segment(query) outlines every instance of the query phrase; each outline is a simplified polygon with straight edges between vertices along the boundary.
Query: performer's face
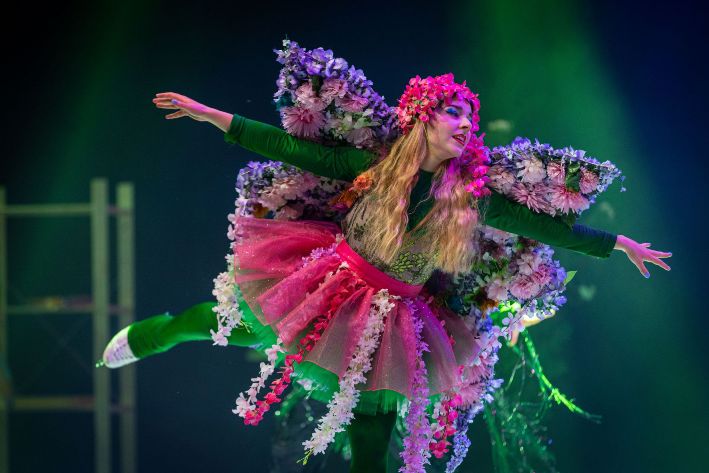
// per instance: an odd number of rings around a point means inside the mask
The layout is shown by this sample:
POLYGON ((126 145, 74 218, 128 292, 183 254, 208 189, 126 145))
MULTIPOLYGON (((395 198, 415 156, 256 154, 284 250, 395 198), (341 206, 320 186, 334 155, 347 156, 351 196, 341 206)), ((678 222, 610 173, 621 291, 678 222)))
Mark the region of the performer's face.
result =
POLYGON ((456 95, 453 100, 447 102, 437 108, 429 124, 427 132, 430 156, 441 162, 461 155, 470 138, 470 132, 472 121, 472 111, 471 106, 467 101, 459 99, 456 95))

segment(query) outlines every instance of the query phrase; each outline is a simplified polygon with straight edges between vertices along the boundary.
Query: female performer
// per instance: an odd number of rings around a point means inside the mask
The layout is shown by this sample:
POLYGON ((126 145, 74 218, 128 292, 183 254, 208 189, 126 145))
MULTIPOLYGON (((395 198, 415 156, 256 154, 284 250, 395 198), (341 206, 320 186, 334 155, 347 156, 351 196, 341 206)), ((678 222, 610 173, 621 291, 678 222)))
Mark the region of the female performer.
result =
MULTIPOLYGON (((388 445, 398 406, 408 405, 407 424, 410 434, 404 443, 402 471, 423 471, 431 450, 436 453, 424 411, 430 399, 446 399, 449 407, 461 402, 455 394, 464 384, 479 350, 475 330, 469 327, 455 314, 433 302, 433 294, 422 293, 423 285, 435 269, 454 275, 468 271, 477 253, 472 236, 477 225, 483 222, 488 226, 605 259, 613 249, 623 251, 645 277, 649 277, 646 261, 670 270, 662 260, 672 254, 650 249, 650 244, 596 230, 533 211, 494 192, 484 199, 466 161, 483 146, 477 137, 479 104, 476 95, 450 75, 412 79, 399 103, 398 116, 401 134, 382 159, 368 150, 351 147, 330 147, 291 136, 280 129, 206 106, 175 92, 158 93, 153 101, 158 108, 172 110, 167 119, 186 117, 210 123, 226 133, 226 139, 270 159, 279 160, 321 176, 354 182, 347 199, 351 207, 341 224, 235 217, 234 270, 242 298, 243 324, 227 330, 228 343, 265 349, 269 362, 261 365, 261 380, 237 400, 236 413, 254 426, 283 393, 293 377, 312 386, 313 397, 328 402, 329 411, 305 446, 308 455, 322 452, 337 432, 347 428, 352 447, 351 471, 385 471, 388 445), (266 398, 258 400, 257 395, 279 360, 285 363, 266 398)), ((218 329, 211 303, 201 303, 176 316, 157 315, 120 330, 107 347, 102 361, 113 369, 163 351, 183 341, 208 339, 218 329)))

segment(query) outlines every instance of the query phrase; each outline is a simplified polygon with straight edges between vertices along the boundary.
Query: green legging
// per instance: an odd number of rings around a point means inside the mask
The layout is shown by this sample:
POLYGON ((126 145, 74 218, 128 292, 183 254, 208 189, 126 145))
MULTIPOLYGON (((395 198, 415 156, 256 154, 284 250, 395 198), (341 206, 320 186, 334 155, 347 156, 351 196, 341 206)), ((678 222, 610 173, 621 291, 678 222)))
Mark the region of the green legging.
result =
MULTIPOLYGON (((193 306, 177 315, 162 314, 134 323, 128 331, 128 341, 134 355, 141 359, 154 354, 165 352, 180 343, 201 340, 211 340, 210 330, 217 330, 216 316, 212 309, 216 304, 212 302, 204 302, 193 306)), ((378 473, 385 473, 387 469, 388 449, 389 441, 396 419, 396 412, 374 415, 357 414, 347 429, 352 449, 351 473, 365 472, 378 473)), ((229 345, 250 346, 260 343, 255 334, 236 327, 228 338, 229 345)))

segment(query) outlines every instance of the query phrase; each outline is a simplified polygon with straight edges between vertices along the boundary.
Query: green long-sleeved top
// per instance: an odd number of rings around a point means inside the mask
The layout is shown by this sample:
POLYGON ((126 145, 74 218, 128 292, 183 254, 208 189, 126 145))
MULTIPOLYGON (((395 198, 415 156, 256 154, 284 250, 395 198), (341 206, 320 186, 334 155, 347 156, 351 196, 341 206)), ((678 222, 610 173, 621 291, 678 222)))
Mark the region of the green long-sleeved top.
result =
MULTIPOLYGON (((344 146, 331 147, 293 137, 279 128, 239 116, 235 114, 225 138, 227 142, 240 145, 267 158, 284 162, 321 176, 350 181, 373 164, 376 158, 370 151, 344 146)), ((569 249, 593 256, 605 258, 609 256, 615 244, 616 235, 578 224, 570 226, 561 219, 534 212, 525 206, 512 201, 500 194, 494 192, 481 203, 484 208, 484 224, 505 231, 527 237, 554 246, 569 249)), ((422 261, 423 255, 417 254, 410 248, 402 248, 402 258, 397 258, 393 265, 384 266, 381 262, 371 261, 387 273, 411 283, 420 283, 428 277, 433 268, 422 261)), ((433 173, 421 170, 416 184, 410 196, 409 215, 409 228, 415 226, 433 206, 433 200, 428 198, 433 173)), ((357 250, 356 244, 347 240, 357 250)))

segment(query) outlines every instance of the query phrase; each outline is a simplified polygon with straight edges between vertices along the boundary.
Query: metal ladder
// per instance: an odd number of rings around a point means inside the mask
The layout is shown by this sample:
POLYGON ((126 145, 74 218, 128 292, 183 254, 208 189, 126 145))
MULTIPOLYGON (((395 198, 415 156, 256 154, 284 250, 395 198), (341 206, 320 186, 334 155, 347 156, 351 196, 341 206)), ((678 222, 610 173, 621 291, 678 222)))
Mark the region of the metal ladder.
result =
POLYGON ((119 372, 118 403, 111 403, 111 372, 105 368, 93 370, 93 394, 78 396, 13 396, 9 378, 2 384, 2 369, 9 369, 8 350, 8 316, 66 313, 71 314, 87 314, 92 317, 93 359, 99 359, 108 340, 111 327, 110 316, 117 316, 121 328, 134 321, 134 192, 132 183, 119 183, 116 187, 116 205, 109 204, 107 179, 92 179, 90 186, 90 203, 60 204, 7 205, 5 188, 0 187, 0 387, 4 384, 0 406, 0 473, 9 473, 9 419, 11 411, 72 411, 79 412, 94 411, 94 472, 99 473, 110 473, 112 463, 111 414, 115 413, 119 416, 121 473, 134 473, 136 468, 135 366, 124 367, 119 372), (90 302, 80 304, 46 304, 8 305, 8 265, 7 224, 9 219, 33 217, 71 217, 84 216, 90 218, 92 290, 90 302), (110 260, 109 217, 116 218, 117 270, 117 300, 114 305, 110 300, 110 260))

